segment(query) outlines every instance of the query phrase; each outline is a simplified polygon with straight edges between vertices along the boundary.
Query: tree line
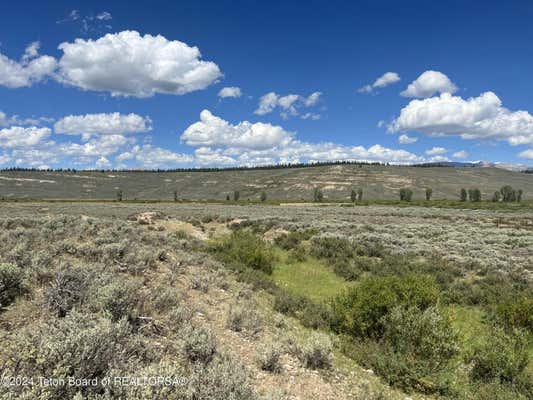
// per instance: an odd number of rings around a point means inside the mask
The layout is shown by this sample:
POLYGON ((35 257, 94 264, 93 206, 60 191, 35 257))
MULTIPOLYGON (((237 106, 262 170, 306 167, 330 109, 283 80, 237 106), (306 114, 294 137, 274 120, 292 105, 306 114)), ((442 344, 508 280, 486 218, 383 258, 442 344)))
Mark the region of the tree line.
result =
MULTIPOLYGON (((523 189, 515 189, 509 185, 504 185, 499 191, 495 191, 491 199, 492 202, 521 202, 523 197, 523 189)), ((472 202, 478 202, 482 201, 482 194, 480 188, 461 188, 459 194, 459 198, 461 202, 471 201, 472 202)), ((404 187, 399 190, 399 197, 400 201, 411 202, 415 191, 410 188, 404 187)), ((350 193, 350 199, 352 203, 358 202, 363 200, 363 188, 353 188, 350 193)), ((313 202, 322 202, 324 199, 323 191, 316 186, 313 190, 313 202)), ((226 201, 231 201, 238 202, 240 199, 240 190, 235 190, 230 194, 226 194, 226 201)), ((425 187, 425 200, 428 201, 432 200, 433 191, 432 187, 425 187)), ((117 189, 116 194, 116 201, 123 201, 123 193, 122 189, 117 189)), ((260 191, 260 201, 265 202, 267 199, 267 191, 260 191)), ((180 201, 178 191, 174 189, 173 198, 175 202, 180 201)))

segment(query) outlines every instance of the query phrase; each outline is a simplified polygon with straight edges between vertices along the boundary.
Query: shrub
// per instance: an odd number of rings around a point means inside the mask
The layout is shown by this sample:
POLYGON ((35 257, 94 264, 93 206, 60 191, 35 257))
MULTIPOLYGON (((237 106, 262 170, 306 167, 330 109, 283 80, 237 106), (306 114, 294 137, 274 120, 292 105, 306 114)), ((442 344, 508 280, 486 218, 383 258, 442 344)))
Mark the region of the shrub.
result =
POLYGON ((195 400, 256 400, 257 398, 251 385, 250 374, 247 368, 239 362, 231 357, 224 353, 217 356, 207 367, 197 366, 194 370, 189 383, 189 387, 192 392, 191 398, 195 400))
POLYGON ((154 287, 151 291, 150 297, 152 304, 154 308, 157 312, 165 312, 179 305, 181 297, 181 292, 177 289, 173 287, 164 285, 154 287))
POLYGON ((353 257, 355 254, 355 248, 351 241, 345 238, 330 236, 323 236, 319 237, 314 237, 312 241, 311 254, 315 257, 330 260, 330 261, 343 260, 353 257))
POLYGON ((31 245, 28 241, 23 238, 19 239, 13 239, 11 246, 8 243, 7 247, 4 243, 5 248, 9 249, 3 258, 5 261, 18 267, 22 269, 26 268, 31 265, 31 258, 32 250, 31 245))
POLYGON ((23 293, 23 274, 21 269, 11 264, 0 263, 0 310, 13 302, 17 296, 23 293))
POLYGON ((272 280, 271 276, 259 270, 247 269, 243 269, 239 274, 237 278, 240 281, 250 285, 257 290, 273 290, 276 285, 272 280))
POLYGON ((430 201, 432 196, 433 191, 431 187, 427 187, 425 190, 425 194, 427 202, 428 201, 430 201))
POLYGON ((383 319, 384 331, 383 342, 390 346, 394 352, 401 354, 409 370, 419 377, 439 371, 445 367, 448 362, 458 351, 458 339, 456 334, 452 329, 450 320, 434 307, 430 307, 423 311, 416 308, 395 307, 383 319))
POLYGON ((303 241, 308 240, 315 234, 315 230, 306 230, 304 231, 292 231, 278 236, 274 239, 274 243, 280 247, 285 250, 289 250, 298 248, 303 241))
POLYGON ((378 375, 383 378, 391 386, 398 387, 407 392, 415 391, 425 393, 437 393, 443 395, 442 398, 457 398, 453 396, 448 397, 451 393, 453 388, 452 383, 447 380, 447 375, 440 373, 432 373, 422 371, 401 353, 394 351, 391 347, 382 342, 376 342, 372 340, 367 340, 358 346, 358 362, 362 365, 373 370, 378 375))
POLYGON ((406 275, 399 277, 395 276, 373 277, 364 278, 357 286, 348 289, 336 298, 332 303, 333 320, 332 325, 335 330, 347 333, 354 336, 380 338, 384 334, 383 317, 395 307, 401 305, 408 307, 416 307, 422 310, 436 304, 439 292, 435 281, 430 277, 422 275, 406 275))
POLYGON ((273 255, 270 249, 263 240, 247 230, 237 230, 232 233, 230 237, 211 246, 211 250, 215 252, 219 259, 231 266, 240 270, 247 268, 261 271, 267 274, 271 274, 273 266, 273 255))
POLYGON ((89 285, 89 272, 82 268, 75 268, 69 265, 63 265, 56 273, 50 285, 46 290, 44 294, 44 303, 45 307, 52 311, 59 317, 64 317, 71 309, 84 303, 89 285))
POLYGON ((233 199, 235 202, 239 201, 240 197, 240 192, 236 190, 235 190, 233 194, 233 199))
POLYGON ((350 198, 351 202, 353 203, 357 201, 357 193, 356 191, 352 189, 351 191, 350 198))
POLYGON ((228 328, 236 332, 244 332, 253 336, 260 332, 262 328, 262 320, 258 313, 254 311, 254 306, 250 303, 248 304, 237 304, 230 307, 227 318, 226 324, 228 328))
POLYGON ((316 303, 308 299, 304 298, 302 304, 300 311, 297 315, 304 326, 309 328, 316 329, 326 329, 330 326, 332 319, 332 313, 330 308, 328 305, 320 303, 316 303))
MULTIPOLYGON (((0 349, 0 359, 4 360, 3 371, 6 375, 34 377, 41 376, 67 380, 68 378, 91 379, 105 377, 113 367, 123 367, 140 359, 145 359, 144 346, 132 335, 130 325, 124 321, 113 323, 105 318, 95 319, 88 315, 72 312, 67 317, 60 319, 53 318, 37 326, 28 327, 13 333, 0 349)), ((25 387, 9 387, 8 390, 31 390, 32 392, 23 398, 58 399, 72 398, 80 389, 83 393, 100 391, 101 387, 87 386, 81 389, 75 386, 63 385, 54 386, 34 385, 29 389, 25 387)))
POLYGON ((171 329, 176 331, 180 329, 192 320, 193 316, 193 310, 183 304, 182 306, 178 306, 171 309, 168 314, 169 319, 173 325, 171 329))
POLYGON ((509 299, 497 306, 496 313, 497 317, 509 328, 523 328, 527 330, 531 333, 533 333, 533 297, 525 295, 523 295, 518 298, 509 299))
MULTIPOLYGON (((106 396, 98 397, 93 398, 102 400, 115 399, 143 400, 148 399, 183 400, 191 399, 192 394, 188 392, 188 379, 191 379, 187 371, 179 362, 173 361, 161 361, 159 362, 145 366, 135 371, 135 375, 139 377, 161 377, 171 380, 172 384, 136 384, 112 385, 111 393, 106 396)), ((125 376, 129 374, 123 370, 115 369, 108 374, 110 378, 125 376)), ((84 400, 86 398, 80 397, 79 400, 84 400)), ((76 396, 73 400, 78 400, 76 396)))
POLYGON ((191 277, 191 288, 206 293, 209 291, 210 281, 210 277, 204 275, 202 276, 195 276, 191 277))
POLYGON ((513 384, 520 381, 528 362, 528 346, 527 339, 524 333, 517 331, 511 333, 507 333, 500 329, 494 328, 483 340, 474 347, 468 361, 472 362, 471 376, 473 380, 487 382, 496 381, 502 383, 509 383, 513 384))
POLYGON ((289 263, 302 262, 306 260, 308 256, 307 249, 303 246, 299 246, 289 252, 288 256, 288 260, 287 260, 289 263))
POLYGON ((123 318, 126 318, 131 321, 136 318, 137 314, 136 306, 138 302, 138 294, 141 283, 129 280, 124 282, 117 279, 97 289, 95 296, 91 301, 91 304, 94 309, 109 313, 112 321, 117 321, 123 318))
POLYGON ((493 382, 491 383, 482 383, 474 386, 472 400, 526 400, 531 399, 531 396, 527 396, 520 393, 507 386, 497 382, 493 382))
POLYGON ((334 273, 348 281, 354 281, 359 278, 366 267, 362 265, 361 259, 357 257, 353 259, 345 260, 338 261, 334 263, 333 268, 334 273))
POLYGON ((257 352, 256 359, 261 369, 267 371, 277 373, 281 372, 282 368, 280 359, 283 354, 283 347, 278 343, 270 342, 260 346, 257 352))
POLYGON ((295 315, 297 311, 302 310, 303 306, 305 300, 300 296, 293 294, 286 290, 280 288, 275 291, 274 296, 274 310, 283 314, 291 315, 295 315))
POLYGON ((406 201, 410 202, 412 198, 413 194, 413 191, 409 188, 402 188, 399 193, 400 195, 400 200, 402 201, 406 201))
POLYGON ((138 247, 132 252, 127 254, 124 258, 124 268, 126 271, 135 275, 139 275, 148 269, 155 267, 157 262, 160 255, 155 252, 151 248, 144 246, 138 247))
POLYGON ((265 191, 262 191, 260 195, 260 200, 263 202, 267 200, 267 195, 265 191))
POLYGON ((318 332, 313 332, 310 337, 306 339, 303 343, 297 346, 298 357, 304 365, 306 367, 314 369, 325 369, 330 367, 331 363, 332 344, 330 338, 326 334, 318 332))
POLYGON ((213 358, 217 350, 217 342, 214 333, 209 328, 203 327, 190 327, 183 331, 184 340, 183 349, 185 355, 190 362, 199 362, 205 364, 209 363, 213 358))
MULTIPOLYGON (((120 399, 143 400, 153 399, 178 400, 257 400, 250 381, 250 375, 246 367, 226 354, 218 355, 208 366, 196 365, 189 371, 177 362, 162 361, 156 364, 152 364, 134 372, 136 376, 145 377, 171 377, 184 384, 162 385, 113 385, 111 397, 103 396, 97 399, 120 399)), ((128 374, 116 369, 110 376, 124 376, 128 374)))

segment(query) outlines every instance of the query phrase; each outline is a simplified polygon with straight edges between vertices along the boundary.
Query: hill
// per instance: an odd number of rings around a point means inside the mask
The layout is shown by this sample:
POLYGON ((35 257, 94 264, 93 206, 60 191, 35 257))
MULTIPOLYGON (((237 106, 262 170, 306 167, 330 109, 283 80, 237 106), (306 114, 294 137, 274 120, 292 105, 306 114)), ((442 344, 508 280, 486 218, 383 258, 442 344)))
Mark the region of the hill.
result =
POLYGON ((425 187, 433 187, 433 199, 457 199, 461 188, 480 188, 484 198, 488 198, 504 184, 523 190, 525 199, 533 199, 533 175, 491 167, 483 168, 426 167, 373 165, 323 165, 310 167, 266 169, 167 172, 137 171, 112 172, 90 171, 0 171, 0 197, 7 199, 114 199, 119 188, 123 191, 125 199, 149 199, 172 200, 176 190, 179 198, 195 200, 223 200, 235 190, 239 190, 241 199, 258 199, 262 191, 266 192, 269 199, 292 200, 311 200, 314 187, 321 188, 326 199, 348 199, 353 188, 363 188, 365 199, 397 199, 400 187, 411 187, 414 191, 414 199, 423 199, 425 187))

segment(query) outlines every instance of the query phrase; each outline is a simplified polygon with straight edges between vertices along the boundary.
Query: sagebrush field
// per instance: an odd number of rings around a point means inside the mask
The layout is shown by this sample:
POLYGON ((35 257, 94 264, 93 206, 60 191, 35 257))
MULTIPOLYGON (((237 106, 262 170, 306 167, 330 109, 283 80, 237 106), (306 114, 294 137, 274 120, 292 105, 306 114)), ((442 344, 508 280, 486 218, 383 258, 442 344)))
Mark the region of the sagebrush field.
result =
POLYGON ((533 399, 533 211, 527 209, 465 209, 371 205, 247 205, 176 203, 146 204, 129 203, 3 202, 0 209, 0 368, 4 377, 27 377, 33 384, 0 386, 0 398, 7 399, 362 399, 533 399), (172 377, 172 385, 125 385, 112 381, 118 377, 157 377, 172 377), (77 385, 47 384, 39 378, 78 379, 77 385))

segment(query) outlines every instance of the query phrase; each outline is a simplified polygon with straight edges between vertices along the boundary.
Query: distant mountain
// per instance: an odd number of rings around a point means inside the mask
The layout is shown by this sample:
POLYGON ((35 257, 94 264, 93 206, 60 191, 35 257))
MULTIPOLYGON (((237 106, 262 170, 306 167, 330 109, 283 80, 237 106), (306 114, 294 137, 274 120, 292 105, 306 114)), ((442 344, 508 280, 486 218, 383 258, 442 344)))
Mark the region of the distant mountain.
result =
POLYGON ((493 166, 497 168, 500 168, 512 171, 520 171, 533 170, 533 166, 524 164, 516 164, 510 163, 501 162, 497 163, 494 163, 493 166))
POLYGON ((467 168, 488 167, 492 165, 484 165, 482 161, 476 162, 460 162, 444 161, 442 162, 431 162, 413 165, 416 167, 444 167, 463 168, 467 168))
POLYGON ((498 162, 494 163, 487 161, 465 162, 454 162, 451 161, 447 162, 434 162, 414 165, 420 167, 443 167, 466 168, 497 168, 517 172, 533 170, 533 166, 525 164, 517 164, 506 162, 498 162))

